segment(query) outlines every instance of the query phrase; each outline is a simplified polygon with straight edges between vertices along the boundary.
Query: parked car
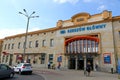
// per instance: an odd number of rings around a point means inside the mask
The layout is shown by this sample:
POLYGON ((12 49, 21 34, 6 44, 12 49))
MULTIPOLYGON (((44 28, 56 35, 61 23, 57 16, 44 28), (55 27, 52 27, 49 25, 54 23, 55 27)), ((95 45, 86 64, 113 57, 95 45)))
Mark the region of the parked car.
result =
POLYGON ((20 74, 25 73, 33 74, 32 73, 32 67, 30 63, 19 63, 18 65, 14 67, 14 71, 20 74))
POLYGON ((7 78, 5 77, 13 78, 14 77, 14 73, 15 73, 13 68, 12 68, 5 64, 0 64, 0 78, 7 78))

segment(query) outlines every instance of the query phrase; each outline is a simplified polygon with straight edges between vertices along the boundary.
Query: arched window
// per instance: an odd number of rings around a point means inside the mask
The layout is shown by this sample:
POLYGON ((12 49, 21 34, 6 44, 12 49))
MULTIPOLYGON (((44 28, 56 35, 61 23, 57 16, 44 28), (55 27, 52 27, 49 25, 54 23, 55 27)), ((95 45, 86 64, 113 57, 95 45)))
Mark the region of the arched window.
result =
POLYGON ((69 39, 65 41, 66 51, 66 53, 97 53, 98 51, 98 45, 99 39, 97 37, 85 36, 76 36, 78 37, 74 37, 69 39))

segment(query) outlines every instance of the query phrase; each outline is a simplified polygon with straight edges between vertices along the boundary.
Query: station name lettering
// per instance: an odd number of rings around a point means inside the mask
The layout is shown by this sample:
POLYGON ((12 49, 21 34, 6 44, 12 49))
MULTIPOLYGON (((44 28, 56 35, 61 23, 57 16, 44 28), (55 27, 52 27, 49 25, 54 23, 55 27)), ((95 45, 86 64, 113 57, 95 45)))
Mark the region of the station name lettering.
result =
POLYGON ((98 25, 86 26, 79 27, 65 30, 61 30, 60 33, 60 34, 71 33, 84 31, 88 31, 98 29, 102 29, 106 27, 106 24, 100 24, 98 25))

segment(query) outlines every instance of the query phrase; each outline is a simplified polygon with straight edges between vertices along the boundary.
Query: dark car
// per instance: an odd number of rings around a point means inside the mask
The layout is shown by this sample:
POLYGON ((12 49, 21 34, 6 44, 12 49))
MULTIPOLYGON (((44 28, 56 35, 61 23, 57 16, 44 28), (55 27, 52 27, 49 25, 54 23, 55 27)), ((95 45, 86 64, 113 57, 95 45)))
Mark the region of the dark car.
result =
POLYGON ((14 72, 15 74, 14 70, 15 69, 13 69, 7 65, 5 64, 0 64, 0 78, 8 78, 6 77, 13 78, 14 76, 14 72))

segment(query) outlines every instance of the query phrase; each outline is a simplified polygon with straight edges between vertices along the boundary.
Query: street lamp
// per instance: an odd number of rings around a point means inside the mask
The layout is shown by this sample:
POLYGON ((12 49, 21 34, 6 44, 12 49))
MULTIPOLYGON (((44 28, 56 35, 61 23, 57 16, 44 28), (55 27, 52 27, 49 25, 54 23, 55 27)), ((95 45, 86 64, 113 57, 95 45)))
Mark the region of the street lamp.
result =
POLYGON ((18 13, 24 15, 26 18, 27 16, 27 24, 25 37, 24 47, 23 58, 23 62, 25 59, 26 48, 27 40, 27 36, 28 32, 29 22, 30 18, 36 18, 40 16, 31 16, 36 13, 35 12, 34 10, 32 13, 33 14, 28 15, 27 11, 24 9, 23 8, 24 13, 20 12, 18 13))

